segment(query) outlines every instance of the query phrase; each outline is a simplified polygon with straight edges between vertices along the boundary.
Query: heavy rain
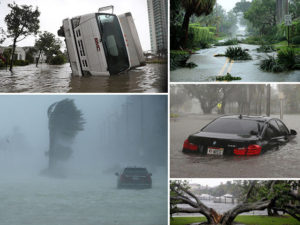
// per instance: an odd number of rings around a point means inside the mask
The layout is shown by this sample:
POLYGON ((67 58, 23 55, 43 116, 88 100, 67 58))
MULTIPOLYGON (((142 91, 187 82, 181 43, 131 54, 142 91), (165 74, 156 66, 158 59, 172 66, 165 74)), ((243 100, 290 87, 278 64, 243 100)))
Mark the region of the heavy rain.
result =
POLYGON ((118 96, 96 95, 91 96, 79 95, 0 95, 1 104, 0 159, 0 212, 1 224, 6 225, 28 224, 32 225, 89 224, 136 224, 149 225, 158 224, 163 225, 167 224, 167 106, 167 96, 118 96), (152 188, 142 189, 135 186, 129 189, 118 189, 116 173, 127 167, 146 168, 152 175, 152 188))
POLYGON ((298 135, 286 144, 280 144, 275 146, 270 150, 263 154, 256 156, 211 156, 196 154, 184 154, 182 151, 184 142, 191 134, 195 133, 216 118, 225 115, 237 115, 264 116, 268 115, 273 118, 280 118, 289 129, 295 129, 299 135, 300 130, 299 123, 299 115, 300 95, 299 85, 293 85, 289 84, 283 85, 265 85, 261 84, 253 85, 248 85, 244 84, 238 85, 219 84, 211 85, 171 85, 170 96, 170 177, 224 177, 255 178, 259 177, 266 178, 297 177, 300 168, 299 164, 300 154, 300 140, 298 135))

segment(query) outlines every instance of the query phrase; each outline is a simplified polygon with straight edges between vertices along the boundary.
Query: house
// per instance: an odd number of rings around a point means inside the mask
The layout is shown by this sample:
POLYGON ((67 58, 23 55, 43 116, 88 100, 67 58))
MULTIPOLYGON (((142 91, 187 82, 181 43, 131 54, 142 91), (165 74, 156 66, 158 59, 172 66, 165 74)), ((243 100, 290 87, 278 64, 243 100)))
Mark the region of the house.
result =
MULTIPOLYGON (((25 60, 26 56, 25 50, 21 47, 16 47, 14 55, 14 60, 25 60)), ((7 49, 11 49, 11 46, 8 47, 4 46, 0 46, 0 53, 2 53, 7 49)))

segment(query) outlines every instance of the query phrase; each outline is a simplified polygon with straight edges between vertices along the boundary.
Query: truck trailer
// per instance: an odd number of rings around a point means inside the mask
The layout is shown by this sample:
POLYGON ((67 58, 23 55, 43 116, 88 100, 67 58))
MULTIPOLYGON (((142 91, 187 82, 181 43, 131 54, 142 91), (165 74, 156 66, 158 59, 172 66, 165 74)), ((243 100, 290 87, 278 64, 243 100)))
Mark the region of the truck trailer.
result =
POLYGON ((58 35, 65 37, 66 46, 72 71, 72 75, 76 75, 80 76, 89 75, 108 76, 126 71, 139 66, 145 65, 145 59, 139 38, 132 16, 130 12, 124 14, 118 15, 113 14, 113 6, 107 6, 99 9, 97 13, 94 13, 78 16, 71 19, 68 18, 63 20, 63 25, 58 32, 58 35), (104 13, 107 9, 112 9, 112 13, 104 13))

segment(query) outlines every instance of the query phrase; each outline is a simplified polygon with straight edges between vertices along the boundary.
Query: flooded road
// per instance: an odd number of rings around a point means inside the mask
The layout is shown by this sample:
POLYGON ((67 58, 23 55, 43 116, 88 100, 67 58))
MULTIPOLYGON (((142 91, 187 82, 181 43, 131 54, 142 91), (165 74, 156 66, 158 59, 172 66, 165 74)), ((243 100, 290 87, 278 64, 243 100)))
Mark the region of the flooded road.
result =
MULTIPOLYGON (((300 115, 284 115, 283 121, 287 125, 289 129, 295 129, 298 134, 294 140, 278 148, 259 156, 251 157, 211 157, 187 154, 182 154, 182 146, 185 139, 191 134, 201 129, 201 128, 219 115, 189 115, 185 115, 175 119, 170 119, 170 177, 173 178, 253 178, 288 178, 299 177, 300 165, 299 160, 300 162, 300 115)), ((271 115, 274 117, 279 118, 279 115, 271 115)))
POLYGON ((71 69, 69 64, 58 66, 43 64, 36 68, 34 64, 22 67, 14 67, 13 74, 4 69, 0 69, 0 92, 10 93, 15 92, 43 93, 48 92, 52 93, 81 92, 97 92, 101 93, 108 92, 152 92, 150 93, 159 92, 167 92, 167 64, 148 64, 144 67, 140 67, 123 74, 106 77, 98 77, 94 76, 84 77, 79 77, 71 76, 71 69))
MULTIPOLYGON (((132 189, 116 189, 116 176, 113 174, 99 177, 89 178, 78 178, 58 179, 39 176, 27 176, 9 178, 1 176, 0 185, 0 211, 1 225, 62 225, 66 224, 79 225, 94 225, 98 224, 113 225, 136 224, 143 225, 163 225, 167 224, 168 218, 167 185, 167 176, 153 173, 153 188, 136 190, 132 189)), ((165 170, 160 172, 166 174, 165 170)))
MULTIPOLYGON (((227 72, 230 72, 232 76, 237 76, 243 79, 237 82, 293 82, 300 81, 300 70, 278 73, 274 73, 264 72, 259 69, 259 64, 260 60, 266 57, 266 53, 259 53, 255 50, 260 46, 254 45, 239 44, 242 48, 249 49, 249 54, 252 56, 253 60, 245 61, 235 61, 231 63, 226 57, 214 57, 215 54, 224 54, 226 50, 229 46, 220 46, 212 48, 207 49, 203 49, 197 52, 191 56, 188 62, 192 62, 198 65, 198 66, 192 69, 186 68, 181 68, 171 72, 170 77, 171 82, 201 82, 214 81, 216 76, 227 74, 227 72)), ((267 54, 271 55, 277 54, 275 52, 267 54)))

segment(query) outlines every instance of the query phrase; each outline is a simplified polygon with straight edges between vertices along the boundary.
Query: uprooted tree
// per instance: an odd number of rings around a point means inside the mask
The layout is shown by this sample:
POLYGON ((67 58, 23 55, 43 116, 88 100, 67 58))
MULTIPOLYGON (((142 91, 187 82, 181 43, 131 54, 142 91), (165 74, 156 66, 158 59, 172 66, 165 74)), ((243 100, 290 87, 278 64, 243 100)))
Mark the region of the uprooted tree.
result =
POLYGON ((175 213, 199 213, 205 216, 207 220, 206 224, 213 225, 219 224, 222 225, 231 225, 235 219, 239 214, 256 210, 272 210, 278 212, 284 212, 290 215, 300 221, 299 215, 300 213, 300 205, 299 203, 300 197, 298 189, 300 185, 299 181, 271 181, 247 181, 243 183, 244 194, 240 198, 240 203, 223 214, 220 214, 213 209, 207 206, 191 191, 187 182, 177 181, 171 181, 170 186, 170 211, 171 215, 175 213), (178 204, 185 204, 191 207, 178 207, 178 204))
POLYGON ((47 154, 49 157, 49 167, 48 169, 50 173, 54 171, 57 172, 60 168, 61 162, 68 160, 72 154, 71 144, 78 132, 83 130, 85 121, 84 122, 82 111, 78 110, 73 100, 69 99, 65 99, 58 102, 53 103, 48 109, 48 119, 49 136, 50 140, 49 143, 49 150, 47 154))

